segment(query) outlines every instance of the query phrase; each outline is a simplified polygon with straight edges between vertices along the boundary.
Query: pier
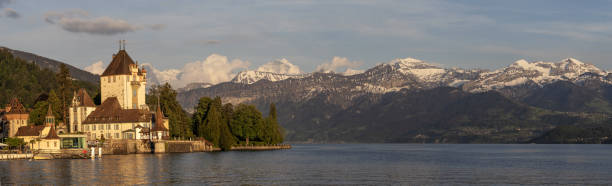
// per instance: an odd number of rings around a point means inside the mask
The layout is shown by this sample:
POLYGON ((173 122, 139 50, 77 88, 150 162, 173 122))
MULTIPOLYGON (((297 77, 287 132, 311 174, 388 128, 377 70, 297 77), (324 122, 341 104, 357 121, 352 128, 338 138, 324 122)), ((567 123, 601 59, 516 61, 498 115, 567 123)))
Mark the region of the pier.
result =
POLYGON ((230 149, 233 151, 255 151, 272 150, 276 150, 291 149, 291 145, 287 144, 282 144, 278 145, 272 145, 254 146, 234 146, 230 149))

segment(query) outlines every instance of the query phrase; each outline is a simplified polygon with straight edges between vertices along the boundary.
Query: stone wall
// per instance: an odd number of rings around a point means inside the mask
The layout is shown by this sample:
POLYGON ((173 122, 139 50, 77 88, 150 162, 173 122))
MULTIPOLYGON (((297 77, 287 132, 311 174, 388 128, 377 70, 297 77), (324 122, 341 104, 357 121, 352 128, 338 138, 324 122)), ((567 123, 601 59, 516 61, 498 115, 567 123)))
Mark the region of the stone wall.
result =
POLYGON ((213 146, 207 146, 204 141, 188 141, 162 140, 158 141, 138 140, 107 140, 103 145, 103 155, 119 155, 124 154, 147 153, 161 153, 184 152, 199 152, 214 151, 213 146))

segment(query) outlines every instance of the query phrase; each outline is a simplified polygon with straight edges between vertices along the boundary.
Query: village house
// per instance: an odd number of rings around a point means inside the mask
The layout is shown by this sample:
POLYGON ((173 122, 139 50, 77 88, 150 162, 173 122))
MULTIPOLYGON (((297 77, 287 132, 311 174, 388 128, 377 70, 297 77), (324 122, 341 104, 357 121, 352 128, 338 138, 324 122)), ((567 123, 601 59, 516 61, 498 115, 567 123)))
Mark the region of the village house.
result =
POLYGON ((27 126, 29 121, 29 113, 19 101, 17 98, 13 98, 9 104, 7 104, 4 110, 4 113, 0 119, 0 126, 2 129, 2 133, 0 133, 0 138, 14 138, 17 132, 20 127, 27 126))

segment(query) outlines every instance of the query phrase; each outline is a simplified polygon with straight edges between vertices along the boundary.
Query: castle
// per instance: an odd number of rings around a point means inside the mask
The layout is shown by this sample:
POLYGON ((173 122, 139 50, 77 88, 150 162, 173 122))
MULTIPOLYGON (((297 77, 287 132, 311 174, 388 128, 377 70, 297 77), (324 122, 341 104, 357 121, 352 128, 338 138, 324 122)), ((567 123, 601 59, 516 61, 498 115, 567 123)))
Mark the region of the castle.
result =
POLYGON ((149 139, 156 140, 169 138, 169 125, 168 118, 164 117, 158 101, 156 112, 152 113, 146 103, 146 77, 147 73, 144 68, 139 68, 138 64, 134 62, 123 47, 117 53, 112 56, 112 60, 100 77, 101 105, 96 106, 91 98, 83 88, 74 94, 69 110, 69 133, 82 133, 86 134, 88 140, 105 139, 149 139))

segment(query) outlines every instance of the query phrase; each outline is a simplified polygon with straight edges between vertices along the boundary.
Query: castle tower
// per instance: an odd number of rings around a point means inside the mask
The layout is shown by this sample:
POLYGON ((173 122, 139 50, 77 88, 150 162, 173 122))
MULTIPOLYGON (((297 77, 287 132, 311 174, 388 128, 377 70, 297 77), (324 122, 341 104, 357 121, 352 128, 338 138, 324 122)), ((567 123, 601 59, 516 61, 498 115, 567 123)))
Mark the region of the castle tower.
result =
POLYGON ((69 110, 69 123, 70 127, 68 127, 70 133, 85 132, 82 124, 89 114, 95 110, 96 108, 92 98, 88 94, 86 90, 81 88, 77 92, 75 91, 69 110))
POLYGON ((19 101, 17 98, 13 98, 10 103, 5 108, 6 113, 0 121, 1 127, 4 129, 0 137, 11 137, 11 138, 15 136, 19 128, 28 125, 29 121, 29 112, 25 108, 19 101), (1 121, 5 120, 6 122, 1 121))
POLYGON ((102 74, 100 78, 101 88, 101 101, 103 102, 108 98, 113 97, 117 98, 122 109, 143 109, 147 108, 145 103, 146 81, 146 72, 143 67, 141 70, 135 62, 132 59, 125 50, 125 46, 118 51, 118 53, 113 55, 112 60, 109 65, 102 74))

